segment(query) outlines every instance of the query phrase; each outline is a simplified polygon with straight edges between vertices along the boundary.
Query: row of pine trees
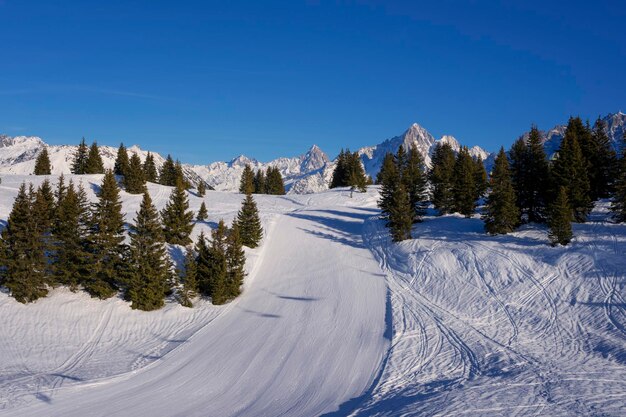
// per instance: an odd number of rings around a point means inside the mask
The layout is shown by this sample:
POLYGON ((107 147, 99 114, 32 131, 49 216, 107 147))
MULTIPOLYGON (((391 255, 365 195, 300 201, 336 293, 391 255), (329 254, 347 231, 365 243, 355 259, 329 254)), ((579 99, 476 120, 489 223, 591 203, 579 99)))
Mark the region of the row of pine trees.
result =
POLYGON ((245 194, 257 194, 280 195, 285 195, 285 190, 284 181, 282 175, 277 167, 268 167, 266 170, 258 169, 256 174, 250 165, 246 164, 242 173, 240 180, 239 192, 245 194))
MULTIPOLYGON (((184 305, 191 306, 191 301, 195 295, 209 296, 214 304, 222 304, 239 295, 244 275, 245 254, 242 246, 257 247, 262 237, 262 229, 256 204, 251 196, 247 196, 237 217, 229 229, 221 220, 208 241, 203 233, 192 248, 191 232, 194 226, 194 213, 190 210, 187 192, 180 180, 172 190, 169 201, 161 212, 157 211, 145 186, 142 187, 143 198, 133 224, 126 230, 118 182, 112 170, 105 172, 95 203, 89 204, 83 184, 75 185, 72 180, 66 185, 62 175, 54 191, 47 178, 38 189, 22 183, 0 240, 0 284, 6 287, 16 300, 25 303, 34 301, 48 293, 49 288, 62 285, 75 291, 81 288, 94 297, 104 299, 121 292, 134 309, 153 310, 163 307, 166 296, 173 295, 184 305), (176 271, 165 244, 186 246, 187 252, 184 271, 176 271)), ((207 211, 204 201, 197 216, 206 219, 207 211)))
POLYGON ((559 151, 551 161, 547 158, 539 130, 533 126, 527 138, 517 139, 508 153, 502 148, 496 158, 489 180, 482 160, 471 156, 469 150, 463 146, 456 155, 449 143, 438 143, 433 153, 431 170, 426 171, 418 151, 413 146, 407 154, 401 145, 396 155, 387 154, 377 180, 381 187, 379 205, 395 242, 410 238, 412 224, 420 220, 426 206, 430 201, 439 214, 458 213, 471 218, 481 198, 486 196, 482 217, 485 223, 485 230, 491 234, 504 234, 514 231, 519 225, 529 222, 547 223, 550 229, 549 237, 552 244, 568 244, 573 237, 571 222, 585 222, 597 199, 612 197, 614 217, 618 222, 626 222, 626 161, 624 153, 619 159, 606 133, 603 121, 598 119, 593 127, 576 116, 569 120, 559 151))

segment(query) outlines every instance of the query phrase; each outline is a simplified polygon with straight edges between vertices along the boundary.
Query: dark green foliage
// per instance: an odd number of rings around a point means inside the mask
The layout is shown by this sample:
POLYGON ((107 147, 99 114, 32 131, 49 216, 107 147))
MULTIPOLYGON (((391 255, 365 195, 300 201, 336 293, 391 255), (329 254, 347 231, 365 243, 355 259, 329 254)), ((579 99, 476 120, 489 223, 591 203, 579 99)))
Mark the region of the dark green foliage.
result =
POLYGON ((213 304, 223 304, 229 299, 228 276, 227 243, 227 230, 223 221, 220 221, 217 228, 212 233, 211 245, 209 247, 202 232, 196 245, 196 250, 198 254, 196 261, 197 268, 196 270, 197 280, 200 293, 205 296, 211 297, 213 304))
POLYGON ((127 192, 133 194, 139 194, 144 192, 146 184, 145 179, 144 172, 141 161, 139 157, 135 152, 131 157, 123 179, 123 184, 127 192))
POLYGON ((72 291, 76 290, 80 284, 87 282, 91 274, 91 256, 88 250, 89 236, 90 212, 86 194, 82 185, 76 190, 72 181, 63 192, 57 194, 57 204, 53 232, 55 243, 53 268, 55 281, 60 284, 68 286, 72 291))
POLYGON ((191 188, 191 184, 184 176, 184 171, 181 163, 178 159, 175 163, 175 183, 176 185, 180 183, 182 184, 185 189, 189 189, 191 188))
POLYGON ((22 184, 15 200, 5 228, 2 233, 2 264, 3 285, 9 289, 12 296, 21 303, 31 302, 46 296, 47 292, 45 269, 46 263, 44 242, 40 234, 40 227, 34 215, 33 210, 35 192, 31 184, 29 192, 26 191, 26 185, 22 184))
POLYGON ((205 222, 208 217, 208 213, 205 202, 203 201, 201 204, 201 205, 197 214, 196 219, 199 222, 205 222))
POLYGON ((197 190, 198 196, 203 197, 205 196, 206 192, 206 183, 202 180, 200 180, 197 186, 197 190))
POLYGON ((570 242, 573 237, 571 223, 573 216, 571 206, 568 200, 568 194, 565 187, 560 187, 556 199, 550 209, 550 215, 548 220, 549 230, 549 238, 552 246, 556 246, 557 244, 566 245, 570 242))
POLYGON ((378 202, 378 205, 382 213, 382 217, 388 220, 391 208, 393 207, 394 201, 393 199, 395 192, 401 181, 400 173, 397 168, 393 154, 387 153, 383 161, 381 169, 378 176, 378 182, 381 186, 380 193, 380 198, 378 202))
POLYGON ((590 177, 591 193, 592 200, 609 197, 613 189, 613 184, 615 179, 618 174, 617 157, 616 153, 611 145, 611 142, 605 131, 606 126, 602 119, 598 118, 594 125, 592 133, 592 138, 594 153, 588 157, 590 163, 592 174, 590 177))
POLYGON ((199 293, 205 296, 210 296, 211 292, 211 284, 210 280, 211 276, 211 255, 204 232, 201 232, 195 246, 195 250, 197 254, 196 258, 195 267, 196 279, 199 293))
POLYGON ((180 180, 177 185, 171 192, 169 201, 161 213, 163 224, 163 230, 165 237, 166 243, 181 245, 185 246, 192 243, 190 235, 194 225, 193 221, 194 213, 189 210, 189 203, 186 190, 180 180))
POLYGON ((366 190, 367 177, 366 177, 358 152, 351 153, 349 149, 344 150, 342 149, 338 157, 331 181, 330 188, 343 187, 350 187, 354 190, 358 190, 362 192, 366 190))
POLYGON ((179 290, 179 300, 180 304, 186 307, 193 307, 192 299, 198 294, 197 271, 197 263, 196 256, 192 248, 187 248, 184 264, 184 269, 181 278, 183 286, 181 290, 179 290))
POLYGON ((593 206, 590 194, 590 185, 588 173, 588 162, 584 157, 578 139, 579 135, 585 138, 586 134, 580 132, 585 129, 580 120, 571 118, 567 128, 557 156, 553 165, 553 176, 555 181, 555 185, 559 187, 565 187, 568 195, 568 200, 574 214, 574 221, 583 223, 593 206))
POLYGON ((432 201, 435 208, 441 214, 447 214, 454 211, 454 177, 455 157, 454 152, 450 145, 446 143, 437 143, 432 156, 432 167, 429 173, 429 178, 432 190, 432 201))
POLYGON ((37 157, 34 170, 34 175, 50 175, 52 169, 48 151, 46 147, 44 147, 37 157))
POLYGON ((626 222, 626 133, 622 144, 622 150, 621 157, 618 162, 617 176, 614 187, 614 192, 612 198, 611 210, 613 214, 614 218, 617 222, 626 222))
POLYGON ((265 172, 261 169, 259 169, 256 173, 254 179, 254 193, 259 194, 265 194, 266 192, 266 179, 265 172))
POLYGON ((489 185, 487 177, 487 173, 482 158, 479 156, 474 159, 474 179, 476 187, 476 191, 475 194, 477 199, 482 198, 485 194, 489 185))
MULTIPOLYGON (((402 181, 408 193, 410 205, 414 214, 414 221, 421 221, 421 217, 425 214, 427 204, 426 199, 427 180, 424 171, 425 171, 424 162, 421 155, 413 143, 406 157, 403 170, 401 171, 402 181)), ((395 159, 399 161, 399 152, 395 159)))
POLYGON ((414 218, 414 213, 410 204, 408 193, 401 181, 398 186, 394 189, 392 196, 392 204, 389 210, 388 223, 393 241, 398 242, 407 239, 411 239, 411 229, 414 218))
POLYGON ((94 262, 92 274, 83 284, 85 288, 91 295, 102 299, 107 298, 115 294, 117 290, 117 284, 116 280, 121 266, 122 243, 124 239, 124 217, 121 210, 122 206, 119 195, 119 188, 112 170, 107 170, 100 188, 97 194, 98 200, 93 206, 91 222, 90 245, 90 251, 93 256, 94 262))
POLYGON ((104 174, 104 169, 103 162, 99 153, 99 149, 97 144, 98 143, 94 141, 90 147, 87 159, 85 166, 85 174, 104 174))
POLYGON ((168 271, 167 254, 158 214, 147 191, 146 191, 136 217, 135 223, 130 230, 130 270, 131 276, 127 293, 127 297, 131 302, 131 308, 147 311, 154 310, 163 307, 165 294, 168 287, 168 271))
POLYGON ((176 186, 177 170, 176 165, 169 153, 166 160, 161 167, 159 175, 159 183, 163 185, 170 186, 176 186))
POLYGON ((127 174, 129 167, 129 159, 128 155, 127 150, 123 143, 121 143, 118 149, 114 167, 114 175, 124 176, 127 174))
POLYGON ((248 194, 243 201, 240 211, 238 213, 236 221, 241 239, 242 244, 251 248, 254 248, 258 246, 263 236, 263 231, 256 203, 252 195, 248 194))
POLYGON ((454 194, 454 210, 467 217, 471 217, 476 209, 477 192, 475 168, 475 163, 468 150, 467 147, 462 147, 456 159, 454 170, 454 184, 453 188, 454 194))
POLYGON ((153 155, 149 151, 143 165, 144 177, 147 182, 157 183, 158 177, 156 166, 153 155))
POLYGON ((519 222, 519 210, 516 205, 516 197, 512 182, 507 155, 502 147, 496 158, 494 168, 490 180, 490 184, 491 192, 487 198, 485 210, 483 217, 485 224, 485 230, 491 234, 504 234, 512 232, 517 226, 519 222))
POLYGON ((254 173, 250 166, 246 164, 243 171, 241 176, 240 183, 239 192, 245 194, 249 194, 253 193, 255 189, 254 184, 254 173))
MULTIPOLYGON (((52 252, 54 238, 52 234, 53 224, 55 216, 55 207, 56 205, 54 195, 49 181, 45 179, 35 193, 32 209, 32 213, 37 224, 37 235, 41 241, 46 258, 52 252)), ((47 283, 51 285, 55 283, 52 277, 52 272, 51 263, 46 260, 46 265, 44 271, 47 283)))
POLYGON ((278 168, 274 167, 268 167, 267 170, 265 180, 265 190, 266 194, 275 195, 285 195, 285 190, 283 178, 278 168))
POLYGON ((226 283, 226 290, 227 298, 230 299, 237 297, 241 292, 241 287, 245 274, 244 268, 246 260, 238 224, 235 220, 227 236, 226 243, 227 244, 226 251, 227 266, 226 283))
POLYGON ((71 171, 74 174, 81 175, 86 173, 86 169, 88 156, 89 151, 87 146, 83 137, 79 145, 72 164, 71 171))

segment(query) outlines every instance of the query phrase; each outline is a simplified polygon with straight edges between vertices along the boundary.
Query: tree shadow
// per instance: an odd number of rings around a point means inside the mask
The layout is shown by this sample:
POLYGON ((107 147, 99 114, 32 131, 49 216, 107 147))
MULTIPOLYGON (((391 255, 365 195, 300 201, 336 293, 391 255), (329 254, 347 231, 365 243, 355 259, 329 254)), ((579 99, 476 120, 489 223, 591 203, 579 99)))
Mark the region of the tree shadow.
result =
POLYGON ((312 235, 357 248, 364 248, 361 236, 363 221, 371 216, 367 214, 362 214, 332 210, 312 210, 305 213, 322 213, 320 214, 306 214, 302 212, 287 213, 287 215, 293 217, 309 221, 318 224, 321 230, 316 230, 301 228, 300 229, 312 235))
POLYGON ((265 313, 245 308, 241 307, 236 307, 247 313, 256 315, 256 316, 264 318, 271 318, 275 319, 280 318, 283 316, 277 314, 269 313, 265 313))
POLYGON ((312 302, 321 300, 321 298, 317 297, 292 296, 288 295, 279 294, 269 290, 263 289, 263 291, 276 297, 281 299, 295 301, 312 302))

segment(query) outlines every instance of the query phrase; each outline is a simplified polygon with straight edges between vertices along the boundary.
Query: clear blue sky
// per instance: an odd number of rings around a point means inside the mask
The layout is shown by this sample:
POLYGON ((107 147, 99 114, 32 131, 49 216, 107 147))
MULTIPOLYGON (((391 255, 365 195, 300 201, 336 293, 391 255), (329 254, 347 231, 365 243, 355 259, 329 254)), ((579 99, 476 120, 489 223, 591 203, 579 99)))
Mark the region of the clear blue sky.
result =
POLYGON ((194 163, 229 159, 242 153, 264 160, 301 154, 315 142, 333 157, 341 147, 355 148, 374 144, 401 132, 416 121, 436 136, 451 134, 467 145, 477 144, 491 150, 508 145, 533 122, 546 129, 574 114, 593 119, 598 115, 626 109, 626 8, 623 1, 296 1, 158 1, 154 0, 64 1, 0 0, 0 132, 12 135, 39 135, 50 143, 77 143, 82 136, 110 145, 135 144, 194 163))

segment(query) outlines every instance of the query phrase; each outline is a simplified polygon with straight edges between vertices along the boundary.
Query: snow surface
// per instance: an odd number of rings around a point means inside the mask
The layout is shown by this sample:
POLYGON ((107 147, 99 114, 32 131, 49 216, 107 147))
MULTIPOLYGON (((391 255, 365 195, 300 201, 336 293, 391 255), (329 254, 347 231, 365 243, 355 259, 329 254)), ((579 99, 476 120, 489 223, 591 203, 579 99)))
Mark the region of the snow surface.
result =
MULTIPOLYGON (((59 289, 47 298, 25 306, 0 293, 0 379, 0 415, 116 415, 179 416, 200 415, 308 416, 315 415, 451 416, 472 415, 539 416, 622 416, 626 407, 626 225, 607 222, 607 202, 599 204, 588 223, 574 225, 575 239, 569 247, 549 247, 545 228, 531 224, 508 236, 487 236, 479 218, 467 219, 457 216, 429 216, 413 229, 415 239, 393 245, 375 207, 378 189, 371 187, 365 195, 341 190, 298 196, 256 196, 267 234, 260 248, 250 251, 244 295, 226 306, 216 307, 204 302, 189 310, 169 302, 164 310, 148 313, 132 311, 122 299, 100 301, 59 289)), ((209 192, 205 198, 212 217, 194 230, 208 229, 221 217, 231 220, 242 199, 237 193, 209 192)), ((5 177, 0 188, 0 219, 6 217, 20 180, 39 177, 5 177)), ((149 185, 156 202, 162 207, 170 191, 167 187, 149 185)), ((132 213, 138 207, 140 196, 123 195, 125 211, 132 213)), ((191 196, 192 206, 197 209, 202 199, 191 196)), ((88 176, 89 184, 97 184, 101 176, 88 176)))

